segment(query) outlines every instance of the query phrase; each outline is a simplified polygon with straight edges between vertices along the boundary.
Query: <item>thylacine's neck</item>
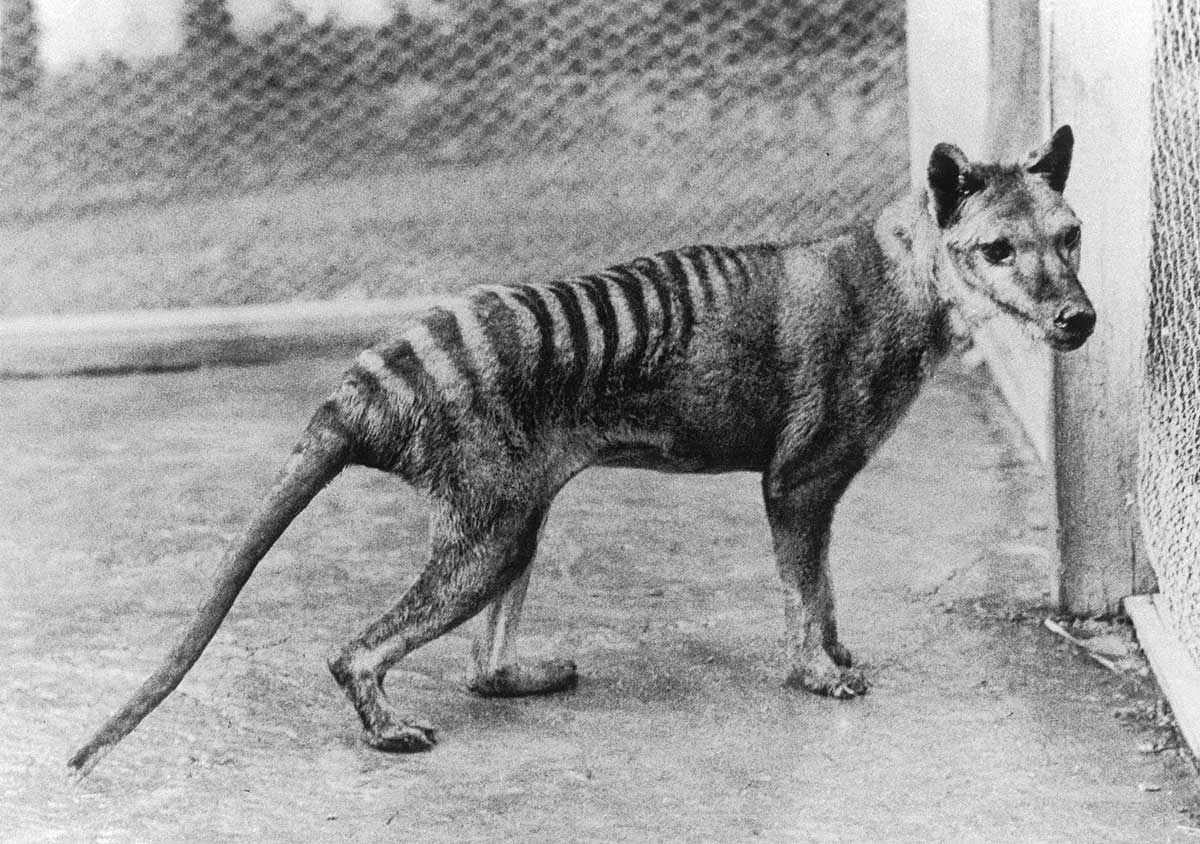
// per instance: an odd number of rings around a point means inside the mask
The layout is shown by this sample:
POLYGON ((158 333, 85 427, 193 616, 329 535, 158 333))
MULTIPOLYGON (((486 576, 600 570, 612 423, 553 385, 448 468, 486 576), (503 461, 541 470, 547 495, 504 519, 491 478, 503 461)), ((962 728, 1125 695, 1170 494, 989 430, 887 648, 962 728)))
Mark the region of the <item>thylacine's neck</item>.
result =
POLYGON ((914 310, 928 320, 932 349, 940 359, 953 346, 968 339, 969 328, 959 315, 961 304, 948 280, 954 270, 948 266, 937 225, 931 218, 926 207, 927 200, 923 191, 917 191, 894 201, 883 209, 874 227, 874 235, 883 253, 888 283, 894 286, 906 299, 914 310))

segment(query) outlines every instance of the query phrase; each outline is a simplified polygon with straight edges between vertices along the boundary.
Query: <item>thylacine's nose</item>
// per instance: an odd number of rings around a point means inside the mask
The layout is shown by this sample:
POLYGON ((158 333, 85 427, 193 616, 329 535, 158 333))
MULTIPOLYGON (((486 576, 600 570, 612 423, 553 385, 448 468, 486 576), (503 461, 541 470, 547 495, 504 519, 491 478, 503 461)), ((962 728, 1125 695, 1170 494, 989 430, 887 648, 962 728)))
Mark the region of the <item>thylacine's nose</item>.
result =
POLYGON ((1090 305, 1073 303, 1062 307, 1056 316, 1054 322, 1056 327, 1075 335, 1086 336, 1090 335, 1095 326, 1096 320, 1096 313, 1090 305))

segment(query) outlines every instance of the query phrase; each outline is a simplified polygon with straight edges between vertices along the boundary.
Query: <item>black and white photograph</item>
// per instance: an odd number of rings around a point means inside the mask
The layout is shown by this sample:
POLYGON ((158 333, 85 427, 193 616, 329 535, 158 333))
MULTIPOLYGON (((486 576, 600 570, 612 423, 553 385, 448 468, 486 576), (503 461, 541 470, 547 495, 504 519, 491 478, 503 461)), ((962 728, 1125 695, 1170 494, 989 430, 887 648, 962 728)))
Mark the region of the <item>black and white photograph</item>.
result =
POLYGON ((455 844, 1132 844, 1200 842, 1200 163, 1200 0, 0 0, 0 844, 411 842, 455 844))

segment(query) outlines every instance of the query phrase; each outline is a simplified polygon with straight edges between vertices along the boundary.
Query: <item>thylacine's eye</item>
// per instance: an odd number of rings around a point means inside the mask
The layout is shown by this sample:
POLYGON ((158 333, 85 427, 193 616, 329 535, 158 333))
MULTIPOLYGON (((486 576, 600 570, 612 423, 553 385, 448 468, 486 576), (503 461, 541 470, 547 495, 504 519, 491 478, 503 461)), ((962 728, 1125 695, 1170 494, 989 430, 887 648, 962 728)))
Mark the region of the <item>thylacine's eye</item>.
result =
POLYGON ((1079 226, 1072 226, 1065 231, 1062 236, 1062 241, 1065 248, 1072 250, 1079 246, 1081 238, 1081 231, 1079 226))
POLYGON ((1011 264, 1016 256, 1013 246, 1008 240, 1002 238, 980 245, 979 250, 990 264, 1003 265, 1011 264))

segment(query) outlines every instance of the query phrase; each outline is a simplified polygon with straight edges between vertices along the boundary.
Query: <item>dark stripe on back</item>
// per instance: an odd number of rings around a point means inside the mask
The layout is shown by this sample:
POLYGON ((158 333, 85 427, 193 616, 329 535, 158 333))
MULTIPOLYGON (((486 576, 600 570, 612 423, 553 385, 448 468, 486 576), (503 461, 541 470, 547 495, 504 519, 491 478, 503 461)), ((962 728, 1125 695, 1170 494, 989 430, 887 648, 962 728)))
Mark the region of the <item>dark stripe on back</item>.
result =
POLYGON ((665 280, 668 285, 668 289, 679 299, 680 311, 680 341, 681 347, 685 348, 689 347, 695 323, 694 308, 689 289, 686 273, 681 263, 679 254, 675 252, 666 252, 661 255, 668 272, 665 280))
POLYGON ((335 395, 335 401, 340 401, 343 416, 356 420, 351 436, 354 447, 352 461, 383 469, 390 469, 395 465, 401 446, 398 442, 395 410, 387 391, 373 372, 356 363, 348 372, 345 386, 353 391, 351 397, 342 397, 341 391, 335 395), (372 433, 385 432, 383 441, 370 438, 372 433))
POLYGON ((727 276, 732 281, 731 288, 743 293, 750 287, 751 274, 742 254, 738 249, 729 248, 717 250, 717 258, 721 260, 727 276))
POLYGON ((595 391, 599 394, 607 387, 619 343, 618 326, 615 310, 609 297, 608 284, 604 279, 597 276, 588 276, 580 279, 580 285, 590 301, 597 315, 603 342, 601 363, 595 380, 595 391))
POLYGON ((714 293, 707 265, 704 259, 705 252, 711 254, 713 247, 704 246, 696 248, 683 250, 680 254, 682 260, 686 260, 696 273, 702 292, 706 308, 711 308, 714 301, 714 293))
POLYGON ((516 317, 507 303, 499 294, 493 291, 484 291, 473 296, 471 300, 472 310, 495 354, 499 365, 499 372, 495 373, 497 398, 505 401, 513 415, 525 429, 529 431, 531 403, 522 388, 527 376, 524 365, 524 350, 520 328, 516 317))
POLYGON ((568 402, 579 397, 590 357, 588 329, 573 285, 565 281, 556 281, 549 284, 549 289, 561 304, 565 313, 574 352, 574 358, 571 370, 564 381, 563 388, 564 399, 568 402))
POLYGON ((434 307, 424 318, 422 322, 439 347, 447 356, 458 373, 468 384, 471 393, 470 402, 473 407, 479 402, 481 386, 480 377, 466 352, 463 339, 456 315, 444 308, 434 307))
POLYGON ((633 265, 633 269, 641 273, 649 285, 658 303, 661 316, 661 323, 655 345, 657 351, 664 351, 670 341, 673 325, 673 310, 672 301, 667 283, 658 262, 650 258, 638 258, 633 265))
MULTIPOLYGON (((429 454, 430 449, 459 441, 459 426, 440 387, 428 373, 407 340, 399 340, 381 350, 381 358, 390 373, 404 382, 413 395, 415 411, 424 421, 415 424, 415 435, 421 442, 421 449, 426 458, 425 465, 411 468, 425 475, 429 483, 433 484, 445 479, 437 469, 438 463, 430 461, 429 454)), ((448 459, 443 465, 451 465, 448 459)))
POLYGON ((418 400, 426 398, 430 392, 436 393, 440 392, 435 382, 427 373, 408 340, 399 340, 381 350, 381 358, 390 373, 404 382, 408 389, 418 400))
POLYGON ((610 268, 607 273, 627 304, 634 327, 633 345, 628 359, 625 364, 625 368, 628 373, 636 373, 641 366, 645 355, 649 338, 649 324, 645 300, 645 282, 632 268, 623 265, 610 268))
POLYGON ((489 290, 476 293, 471 300, 472 311, 495 353, 501 369, 499 375, 502 379, 514 377, 522 370, 523 350, 520 328, 517 319, 508 305, 498 293, 489 290))
POLYGON ((555 358, 553 319, 545 302, 537 289, 529 285, 520 285, 512 289, 519 302, 531 312, 537 325, 539 334, 539 344, 537 361, 533 378, 533 394, 531 398, 531 405, 546 399, 548 395, 547 387, 555 358))
POLYGON ((365 406, 369 408, 390 408, 387 394, 376 375, 359 364, 350 367, 348 380, 355 389, 365 406))

